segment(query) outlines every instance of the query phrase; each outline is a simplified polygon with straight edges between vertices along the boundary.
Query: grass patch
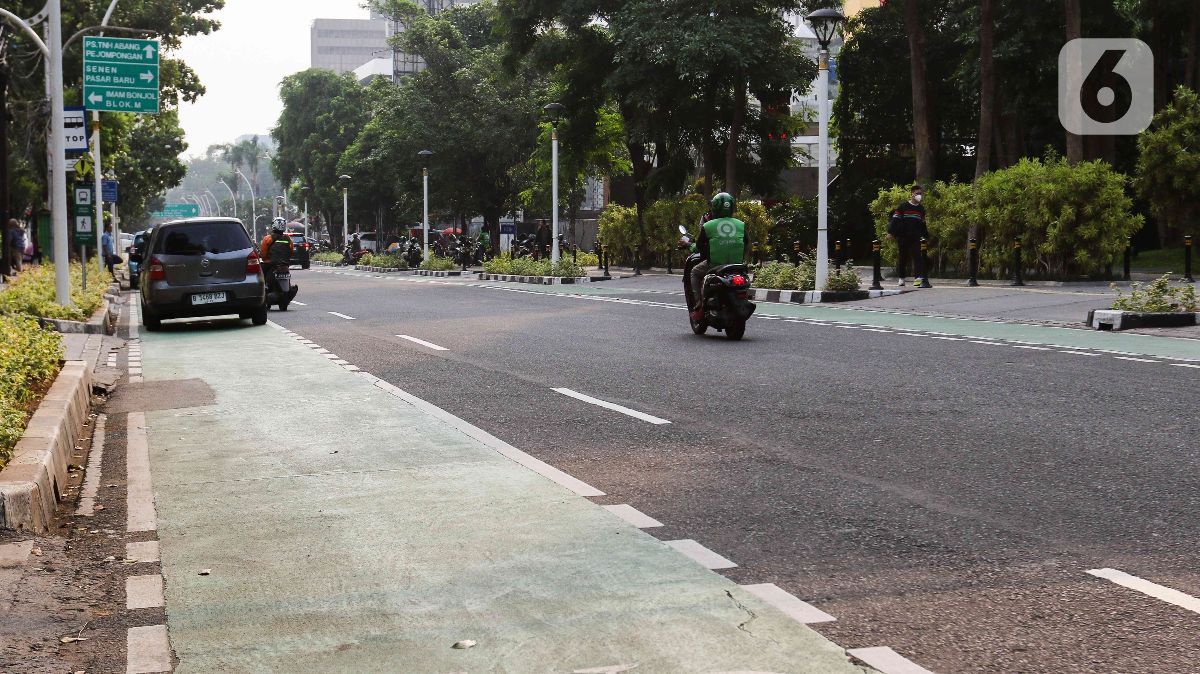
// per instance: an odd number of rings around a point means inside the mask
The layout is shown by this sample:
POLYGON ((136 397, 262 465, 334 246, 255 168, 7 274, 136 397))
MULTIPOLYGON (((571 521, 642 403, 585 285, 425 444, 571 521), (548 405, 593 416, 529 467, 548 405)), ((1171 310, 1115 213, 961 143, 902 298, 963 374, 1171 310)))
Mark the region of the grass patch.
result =
POLYGON ((24 432, 27 421, 59 371, 63 353, 62 336, 55 332, 41 329, 35 318, 19 315, 0 315, 0 469, 12 459, 12 450, 24 432))
MULTIPOLYGON (((1131 271, 1137 271, 1182 273, 1184 268, 1184 247, 1139 251, 1131 258, 1131 271)), ((1198 251, 1193 247, 1193 269, 1197 269, 1198 262, 1197 257, 1198 251)), ((1116 266, 1120 266, 1119 260, 1116 266)))
POLYGON ((342 254, 330 251, 314 253, 311 257, 312 260, 333 264, 337 264, 342 262, 343 258, 342 254))
POLYGON ((438 271, 451 271, 459 268, 453 260, 446 257, 442 257, 431 253, 429 258, 421 263, 419 268, 423 270, 438 271))

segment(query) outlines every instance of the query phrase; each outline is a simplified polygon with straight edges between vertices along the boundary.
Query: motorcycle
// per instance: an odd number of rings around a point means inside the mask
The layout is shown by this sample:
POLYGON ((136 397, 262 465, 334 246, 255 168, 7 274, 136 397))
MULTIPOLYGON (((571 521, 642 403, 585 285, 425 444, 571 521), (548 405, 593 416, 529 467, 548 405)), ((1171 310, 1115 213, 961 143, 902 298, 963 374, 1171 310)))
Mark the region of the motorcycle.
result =
POLYGON ((343 254, 342 265, 355 265, 359 264, 363 257, 369 253, 370 251, 364 248, 356 251, 352 243, 348 243, 343 250, 343 254))
MULTIPOLYGON (((739 340, 743 338, 748 320, 756 310, 756 305, 749 301, 750 280, 749 269, 745 264, 719 265, 709 270, 702 285, 704 314, 699 320, 691 319, 691 311, 696 303, 691 283, 691 273, 694 267, 702 261, 700 253, 694 253, 687 258, 683 272, 683 280, 691 328, 696 335, 704 335, 709 327, 725 334, 730 340, 739 340)), ((691 242, 685 226, 679 226, 682 237, 679 248, 691 249, 691 242)))
POLYGON ((289 258, 291 248, 286 242, 275 242, 270 249, 270 259, 286 261, 278 264, 272 264, 263 271, 267 287, 267 306, 277 305, 280 311, 287 311, 288 306, 298 293, 298 286, 292 283, 290 265, 286 262, 289 258))

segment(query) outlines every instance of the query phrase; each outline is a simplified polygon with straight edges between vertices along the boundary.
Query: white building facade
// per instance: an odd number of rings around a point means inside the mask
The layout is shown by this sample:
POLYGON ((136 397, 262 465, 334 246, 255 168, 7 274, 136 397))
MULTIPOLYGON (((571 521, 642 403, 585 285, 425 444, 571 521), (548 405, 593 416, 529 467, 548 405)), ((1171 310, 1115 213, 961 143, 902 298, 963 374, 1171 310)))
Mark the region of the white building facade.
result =
POLYGON ((311 67, 331 70, 339 74, 351 72, 376 58, 390 57, 392 52, 388 43, 389 25, 388 21, 361 19, 315 19, 311 29, 311 67))

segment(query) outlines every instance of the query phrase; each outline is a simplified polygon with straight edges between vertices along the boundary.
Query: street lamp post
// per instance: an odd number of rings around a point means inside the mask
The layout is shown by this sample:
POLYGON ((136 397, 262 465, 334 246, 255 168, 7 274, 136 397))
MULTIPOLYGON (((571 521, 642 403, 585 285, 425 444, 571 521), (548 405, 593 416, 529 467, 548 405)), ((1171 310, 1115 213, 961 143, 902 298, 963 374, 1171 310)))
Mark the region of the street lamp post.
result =
POLYGON ((287 219, 285 204, 285 200, 283 196, 277 196, 275 200, 277 208, 277 213, 276 217, 285 219, 285 224, 287 219))
POLYGON ((348 211, 348 192, 349 184, 352 176, 344 174, 338 178, 343 187, 343 246, 349 242, 348 211))
POLYGON ((205 192, 212 200, 216 208, 218 218, 224 215, 223 214, 220 208, 219 201, 216 197, 211 190, 206 189, 205 192))
POLYGON ((552 126, 552 193, 551 197, 552 205, 552 237, 551 262, 552 266, 557 266, 560 258, 559 231, 559 182, 558 151, 559 147, 558 136, 558 125, 566 106, 555 102, 545 106, 543 110, 550 119, 552 126))
POLYGON ((819 130, 818 227, 817 256, 815 275, 815 287, 818 291, 824 289, 828 278, 829 262, 828 239, 828 184, 829 162, 829 48, 834 36, 845 19, 841 12, 835 9, 828 8, 814 11, 807 18, 812 27, 820 46, 818 64, 819 68, 818 85, 819 130))
POLYGON ((258 242, 257 231, 256 198, 253 185, 247 177, 239 170, 235 170, 235 174, 240 177, 246 182, 251 194, 251 206, 250 213, 252 221, 251 227, 253 232, 253 239, 258 242))
POLYGON ((304 212, 303 216, 304 228, 304 235, 307 241, 309 234, 309 226, 308 203, 307 199, 309 190, 309 186, 302 186, 301 191, 303 195, 304 205, 304 212))
POLYGON ((233 215, 234 220, 238 218, 236 197, 233 191, 223 179, 219 179, 218 183, 225 187, 229 192, 231 199, 233 215))
POLYGON ((429 159, 434 153, 429 150, 421 150, 418 154, 422 161, 423 173, 423 259, 429 260, 429 171, 428 167, 429 159))

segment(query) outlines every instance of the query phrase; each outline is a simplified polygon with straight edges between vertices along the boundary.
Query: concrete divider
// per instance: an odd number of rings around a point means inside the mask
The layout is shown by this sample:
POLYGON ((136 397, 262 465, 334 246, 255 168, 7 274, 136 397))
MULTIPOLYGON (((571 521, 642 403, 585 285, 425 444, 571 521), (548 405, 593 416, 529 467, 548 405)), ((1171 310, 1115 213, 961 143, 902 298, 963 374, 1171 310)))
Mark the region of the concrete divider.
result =
POLYGON ((24 435, 15 447, 13 460, 0 472, 0 528, 45 531, 49 526, 67 480, 68 460, 80 438, 91 407, 91 373, 87 363, 80 361, 67 361, 47 394, 31 418, 24 435))

